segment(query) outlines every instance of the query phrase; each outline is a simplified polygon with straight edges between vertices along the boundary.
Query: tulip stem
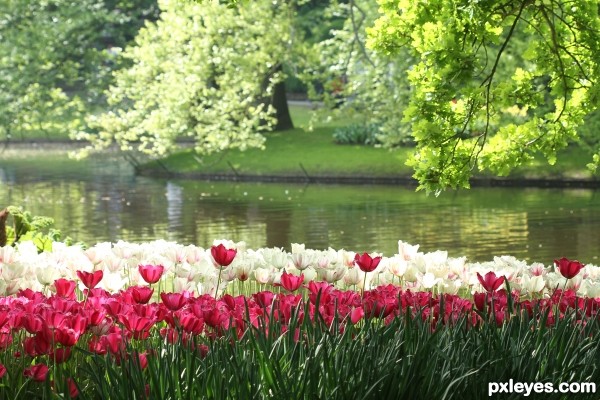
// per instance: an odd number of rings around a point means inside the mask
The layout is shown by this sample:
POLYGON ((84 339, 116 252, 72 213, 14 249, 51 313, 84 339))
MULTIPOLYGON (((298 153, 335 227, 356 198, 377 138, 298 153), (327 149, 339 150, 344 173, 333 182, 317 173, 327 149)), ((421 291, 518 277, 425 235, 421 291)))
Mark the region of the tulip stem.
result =
POLYGON ((222 270, 222 266, 220 269, 219 267, 219 271, 217 285, 215 291, 215 299, 216 299, 218 295, 218 291, 220 284, 222 270))
POLYGON ((364 299, 364 294, 366 286, 367 272, 365 272, 363 283, 362 291, 361 296, 361 300, 364 299))

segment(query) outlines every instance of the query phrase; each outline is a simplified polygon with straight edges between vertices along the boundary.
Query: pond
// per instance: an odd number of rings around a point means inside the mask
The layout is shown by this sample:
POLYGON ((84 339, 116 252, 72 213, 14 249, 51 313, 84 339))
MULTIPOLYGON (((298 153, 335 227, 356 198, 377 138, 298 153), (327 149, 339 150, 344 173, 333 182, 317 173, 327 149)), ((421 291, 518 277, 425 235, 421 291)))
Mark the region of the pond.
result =
POLYGON ((410 188, 391 186, 352 186, 275 184, 189 181, 154 179, 135 176, 132 167, 117 154, 105 154, 80 162, 69 160, 61 150, 35 151, 16 149, 0 153, 0 205, 20 205, 34 214, 55 218, 55 226, 74 239, 88 243, 123 240, 136 242, 161 239, 208 247, 216 239, 245 240, 250 248, 279 246, 289 249, 292 242, 305 243, 309 248, 322 249, 330 246, 359 252, 378 251, 388 255, 396 254, 398 240, 420 245, 422 251, 447 250, 451 256, 466 256, 473 261, 487 261, 498 255, 513 255, 517 258, 549 264, 554 259, 564 256, 595 264, 600 251, 600 193, 591 190, 573 189, 478 188, 467 191, 447 192, 436 198, 410 188))

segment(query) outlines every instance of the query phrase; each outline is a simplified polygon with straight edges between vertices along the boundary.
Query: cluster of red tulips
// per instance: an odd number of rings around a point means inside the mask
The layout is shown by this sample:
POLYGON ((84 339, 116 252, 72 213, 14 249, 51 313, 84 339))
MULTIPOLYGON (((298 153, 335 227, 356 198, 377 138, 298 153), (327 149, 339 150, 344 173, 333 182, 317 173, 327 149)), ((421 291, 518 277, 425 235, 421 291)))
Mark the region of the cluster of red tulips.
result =
MULTIPOLYGON (((55 293, 50 296, 29 289, 20 291, 16 296, 0 298, 0 351, 28 359, 22 375, 36 381, 44 381, 52 365, 68 362, 76 345, 98 355, 109 355, 119 360, 130 355, 131 344, 146 340, 152 335, 159 335, 169 343, 195 343, 200 354, 206 354, 208 347, 203 344, 231 330, 240 336, 252 328, 268 331, 277 323, 278 332, 292 332, 298 341, 301 327, 306 318, 308 323, 324 323, 329 330, 334 327, 342 332, 350 325, 361 324, 364 319, 374 319, 387 324, 400 315, 416 318, 431 324, 432 329, 445 325, 465 324, 468 329, 492 322, 501 325, 517 312, 524 313, 549 325, 573 310, 581 321, 599 316, 600 299, 578 298, 574 292, 557 289, 552 297, 535 300, 520 300, 518 294, 497 289, 507 280, 490 272, 478 278, 486 292, 474 294, 473 301, 454 295, 433 296, 431 292, 413 292, 389 285, 362 292, 338 290, 326 282, 310 282, 303 286, 304 277, 283 273, 279 291, 263 291, 247 296, 233 296, 226 294, 217 299, 209 295, 195 296, 191 293, 159 293, 155 298, 153 286, 160 278, 165 269, 158 265, 139 265, 139 272, 149 286, 133 286, 114 295, 96 287, 103 277, 101 272, 78 272, 77 276, 86 289, 78 300, 75 281, 59 279, 54 282, 55 293)), ((235 256, 235 251, 215 247, 212 253, 218 267, 227 266, 235 256)), ((369 271, 375 269, 379 260, 364 254, 355 259, 358 268, 369 271)), ((152 353, 139 352, 134 353, 143 369, 152 353)), ((560 266, 570 275, 576 274, 577 265, 564 262, 560 266)), ((71 397, 77 396, 77 385, 69 378, 68 385, 71 397)), ((0 363, 0 380, 6 373, 6 368, 0 363)))

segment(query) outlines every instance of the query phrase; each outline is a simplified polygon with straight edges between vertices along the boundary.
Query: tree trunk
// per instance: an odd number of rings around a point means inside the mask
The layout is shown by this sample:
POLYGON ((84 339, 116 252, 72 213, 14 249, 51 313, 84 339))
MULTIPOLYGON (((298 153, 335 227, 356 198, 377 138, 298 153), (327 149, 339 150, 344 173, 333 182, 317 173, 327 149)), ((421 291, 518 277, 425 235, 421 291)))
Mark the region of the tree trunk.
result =
POLYGON ((289 111, 285 87, 285 82, 282 81, 276 84, 274 88, 271 104, 276 111, 277 122, 274 128, 275 131, 279 131, 284 130, 293 129, 294 127, 289 111))
POLYGON ((6 221, 8 217, 9 214, 7 209, 5 209, 0 211, 0 247, 4 247, 7 243, 6 221))
MULTIPOLYGON (((270 105, 277 111, 275 116, 277 120, 274 131, 293 129, 294 127, 289 111, 285 86, 285 82, 281 81, 276 84, 273 89, 273 94, 270 100, 270 105)), ((282 72, 283 68, 282 64, 278 64, 274 71, 275 73, 282 72)), ((265 89, 266 87, 269 77, 267 77, 264 82, 265 89)))

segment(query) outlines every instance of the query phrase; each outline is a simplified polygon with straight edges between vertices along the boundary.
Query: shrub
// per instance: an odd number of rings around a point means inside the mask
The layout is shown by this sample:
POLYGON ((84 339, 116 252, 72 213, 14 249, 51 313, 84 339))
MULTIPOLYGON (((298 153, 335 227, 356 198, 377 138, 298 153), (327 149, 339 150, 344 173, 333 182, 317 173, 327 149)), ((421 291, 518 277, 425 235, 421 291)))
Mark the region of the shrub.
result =
POLYGON ((348 144, 371 145, 381 144, 378 138, 378 136, 380 129, 380 125, 373 123, 368 123, 364 124, 353 124, 335 129, 333 135, 334 141, 338 144, 348 144))

